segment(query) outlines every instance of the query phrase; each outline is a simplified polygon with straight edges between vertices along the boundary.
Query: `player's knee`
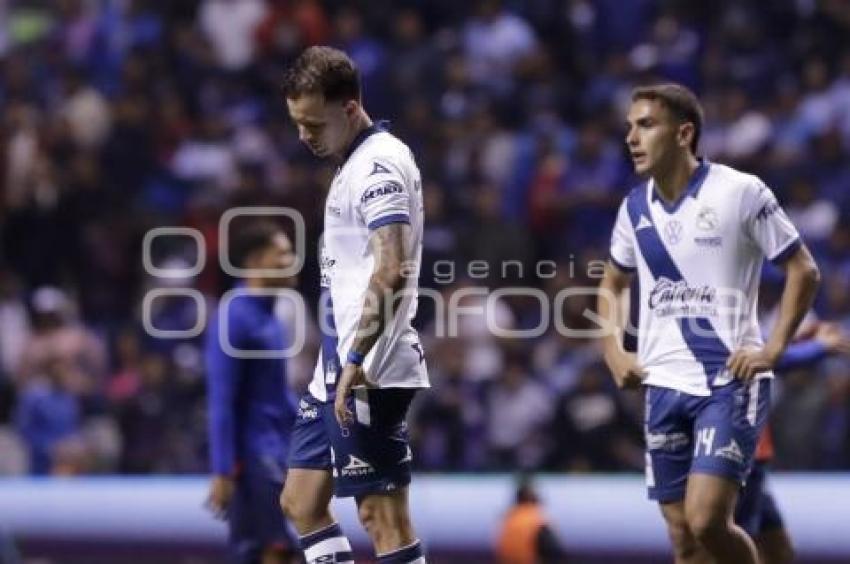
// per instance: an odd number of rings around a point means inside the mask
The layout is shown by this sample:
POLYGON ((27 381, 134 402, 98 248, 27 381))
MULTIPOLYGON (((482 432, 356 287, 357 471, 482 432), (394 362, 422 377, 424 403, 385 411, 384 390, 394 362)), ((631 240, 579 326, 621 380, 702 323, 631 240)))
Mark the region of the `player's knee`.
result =
POLYGON ((686 521, 674 523, 668 523, 668 532, 676 557, 677 561, 690 559, 698 552, 698 546, 696 540, 689 529, 686 521))
POLYGON ((715 512, 698 509, 689 511, 686 514, 688 529, 698 543, 709 545, 724 539, 728 533, 730 521, 726 515, 715 512))

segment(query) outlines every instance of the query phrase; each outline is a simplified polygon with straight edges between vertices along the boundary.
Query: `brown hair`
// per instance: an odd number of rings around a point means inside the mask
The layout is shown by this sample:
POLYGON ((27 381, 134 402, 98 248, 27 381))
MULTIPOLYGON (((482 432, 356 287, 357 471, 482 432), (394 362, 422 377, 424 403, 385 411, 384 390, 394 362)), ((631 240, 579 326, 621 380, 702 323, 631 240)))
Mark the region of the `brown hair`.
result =
POLYGON ((279 234, 286 234, 285 230, 273 220, 265 218, 259 220, 252 218, 241 222, 234 222, 230 229, 228 242, 230 254, 234 265, 241 268, 245 267, 247 261, 253 253, 262 250, 273 242, 274 238, 279 234))
POLYGON ((695 94, 685 86, 674 83, 667 83, 638 87, 633 90, 631 98, 633 102, 642 99, 658 101, 680 122, 691 122, 694 127, 694 133, 690 148, 692 152, 696 154, 704 118, 703 110, 695 94))
POLYGON ((306 94, 320 94, 328 101, 346 101, 352 99, 361 100, 361 81, 359 72, 354 62, 342 51, 328 46, 314 46, 305 50, 285 73, 282 89, 286 98, 295 99, 306 94))

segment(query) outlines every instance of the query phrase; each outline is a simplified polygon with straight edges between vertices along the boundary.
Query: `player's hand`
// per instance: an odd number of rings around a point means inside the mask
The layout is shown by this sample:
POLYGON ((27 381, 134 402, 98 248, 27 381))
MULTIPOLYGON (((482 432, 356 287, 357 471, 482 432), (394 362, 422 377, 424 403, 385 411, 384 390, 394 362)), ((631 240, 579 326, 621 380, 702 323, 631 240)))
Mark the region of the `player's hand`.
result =
POLYGON ((641 386, 647 373, 638 363, 636 355, 619 350, 606 352, 604 357, 607 365, 612 374, 617 385, 621 389, 628 389, 637 388, 641 386))
POLYGON ((346 405, 346 398, 350 395, 353 387, 366 384, 365 372, 362 367, 348 362, 344 367, 337 384, 334 408, 335 415, 337 420, 341 426, 345 426, 353 420, 353 415, 346 405))
POLYGON ((780 354, 765 347, 760 348, 743 348, 736 351, 731 355, 727 361, 726 366, 736 378, 740 379, 747 382, 754 378, 758 373, 770 371, 775 366, 780 354))
POLYGON ((839 325, 835 323, 820 323, 814 336, 825 348, 829 352, 833 354, 850 354, 850 337, 842 331, 839 325))
POLYGON ((226 519, 227 511, 233 497, 235 488, 235 479, 225 476, 216 476, 211 480, 208 496, 205 504, 216 519, 226 519))

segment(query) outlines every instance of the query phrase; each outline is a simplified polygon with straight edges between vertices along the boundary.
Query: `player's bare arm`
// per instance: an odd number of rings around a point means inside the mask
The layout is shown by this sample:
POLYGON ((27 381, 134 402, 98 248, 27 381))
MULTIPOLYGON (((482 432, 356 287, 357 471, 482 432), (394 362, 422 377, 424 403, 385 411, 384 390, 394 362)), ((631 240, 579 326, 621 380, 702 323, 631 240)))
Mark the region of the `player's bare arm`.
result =
MULTIPOLYGON (((375 230, 371 235, 369 244, 375 259, 375 264, 369 283, 358 327, 351 350, 363 358, 369 352, 383 332, 388 320, 395 314, 397 292, 404 286, 403 266, 405 255, 404 243, 409 225, 402 223, 391 223, 375 230)), ((360 365, 348 362, 344 367, 337 386, 335 409, 337 419, 342 424, 351 420, 352 415, 345 405, 345 398, 354 386, 366 384, 365 373, 360 365)))
POLYGON ((779 319, 764 347, 757 349, 740 349, 732 354, 727 362, 727 366, 737 378, 749 380, 759 373, 772 369, 797 330, 803 318, 812 305, 820 280, 820 272, 811 254, 804 244, 786 261, 781 266, 787 276, 780 304, 779 319))
POLYGON ((638 387, 642 382, 645 372, 637 363, 636 355, 626 352, 622 345, 623 322, 621 313, 623 309, 624 291, 629 285, 633 275, 621 270, 609 262, 606 266, 603 278, 600 284, 597 302, 597 311, 605 331, 604 344, 604 359, 619 388, 631 388, 638 387))

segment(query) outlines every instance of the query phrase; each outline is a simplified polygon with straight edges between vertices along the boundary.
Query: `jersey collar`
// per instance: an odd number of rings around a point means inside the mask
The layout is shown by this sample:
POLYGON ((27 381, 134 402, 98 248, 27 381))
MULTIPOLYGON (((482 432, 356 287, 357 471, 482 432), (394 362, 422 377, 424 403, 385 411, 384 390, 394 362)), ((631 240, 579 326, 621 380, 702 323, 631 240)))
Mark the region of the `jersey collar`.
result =
POLYGON ((676 212, 684 201, 687 196, 696 199, 709 170, 710 163, 705 158, 699 158, 699 164, 689 180, 685 189, 678 199, 672 203, 669 203, 660 196, 655 189, 654 182, 650 183, 651 202, 659 201, 668 213, 672 213, 676 212))
POLYGON ((382 131, 386 131, 389 127, 389 120, 378 120, 368 127, 360 131, 354 139, 346 151, 342 163, 343 165, 358 147, 371 135, 382 131))

